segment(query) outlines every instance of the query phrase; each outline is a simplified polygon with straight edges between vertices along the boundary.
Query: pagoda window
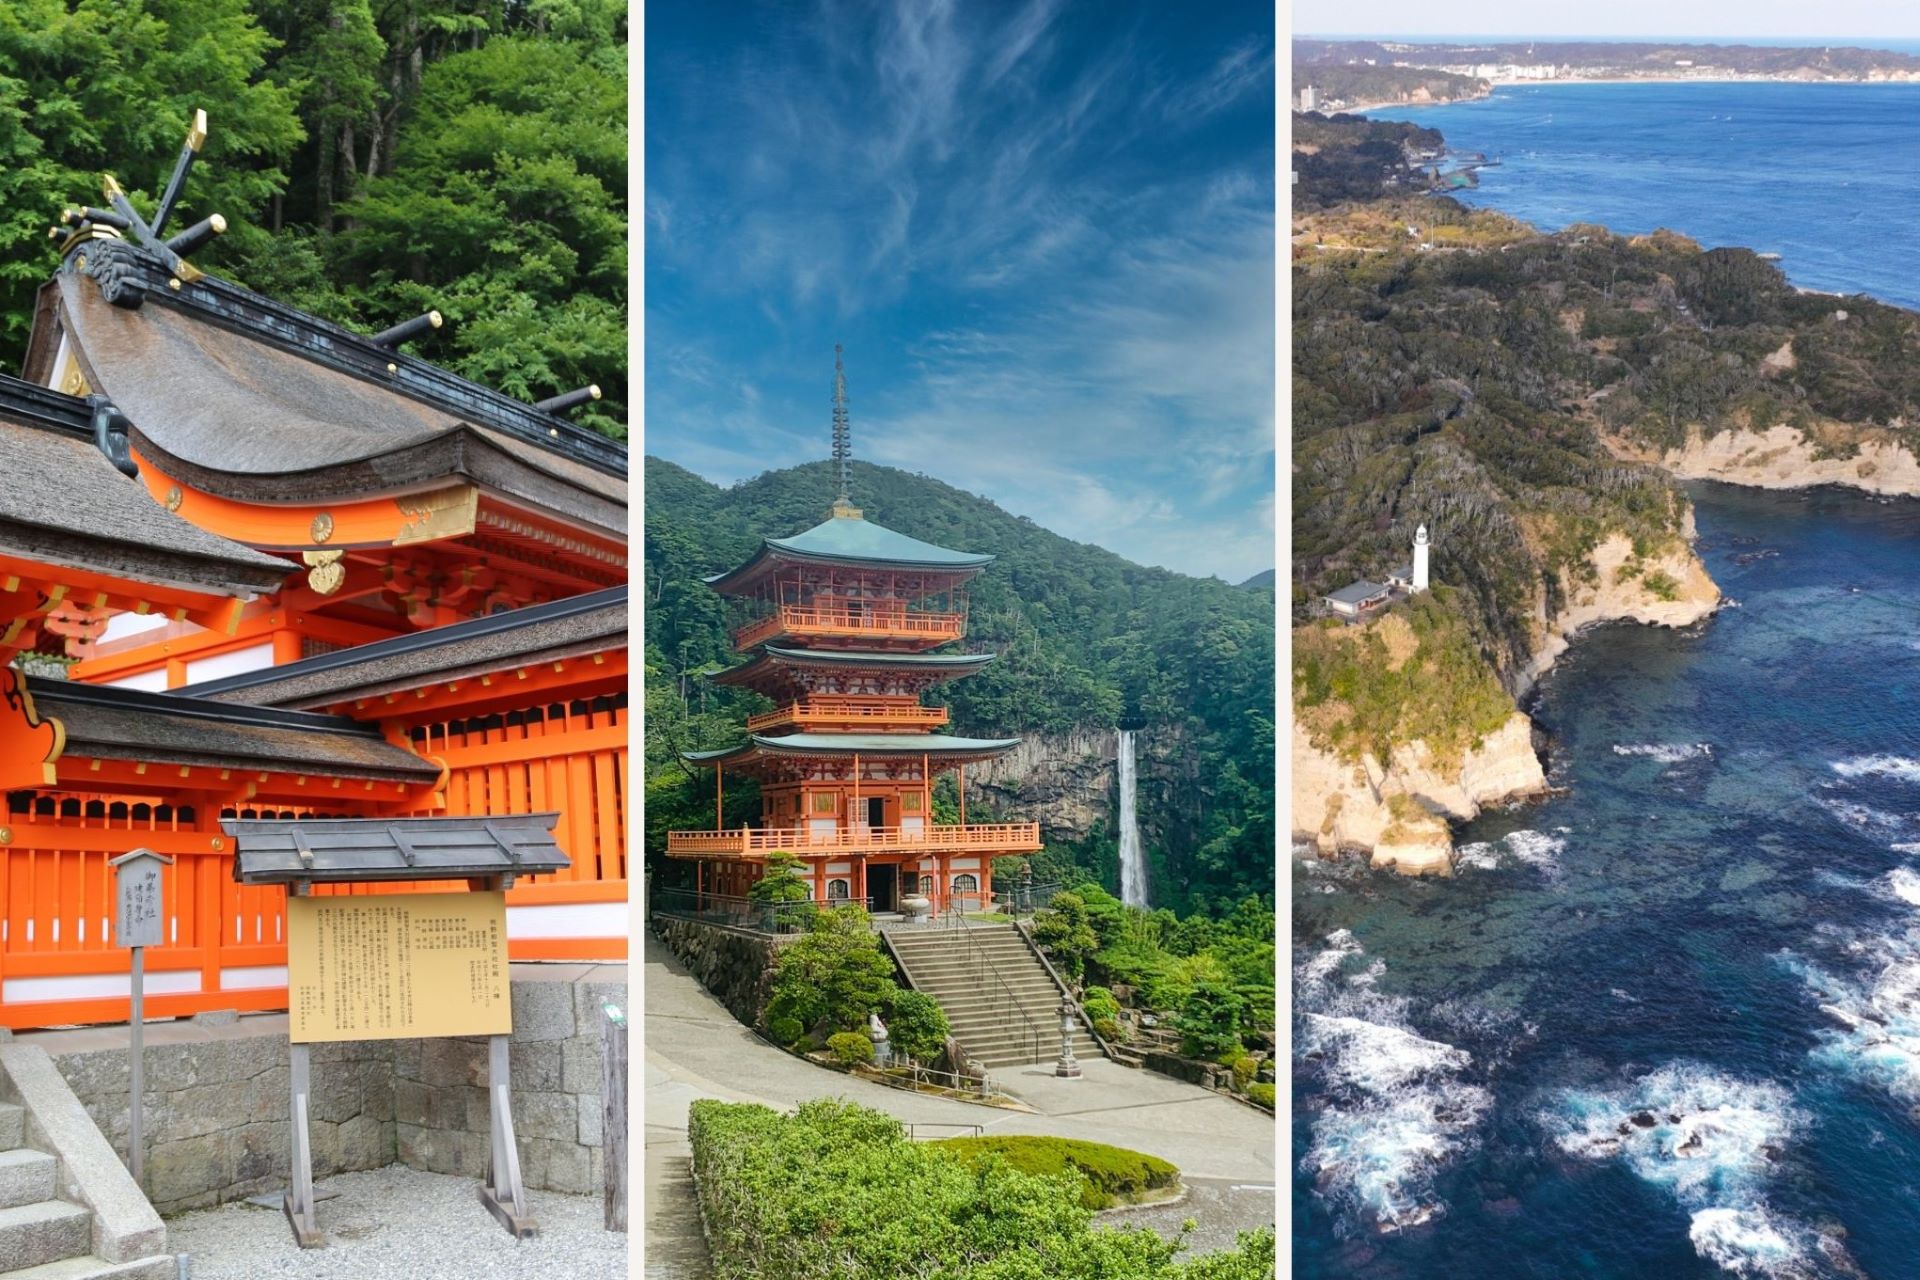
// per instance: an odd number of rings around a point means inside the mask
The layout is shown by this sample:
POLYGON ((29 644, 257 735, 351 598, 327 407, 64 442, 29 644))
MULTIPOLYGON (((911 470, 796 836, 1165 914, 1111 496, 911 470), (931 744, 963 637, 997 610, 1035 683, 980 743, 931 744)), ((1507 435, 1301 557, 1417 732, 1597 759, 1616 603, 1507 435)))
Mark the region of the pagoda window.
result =
POLYGON ((935 878, 931 875, 922 875, 919 880, 919 888, 922 896, 931 896, 935 890, 935 878))
POLYGON ((837 878, 827 881, 827 899, 832 902, 843 902, 850 899, 850 890, 849 881, 837 878))
POLYGON ((970 873, 960 873, 953 878, 953 893, 958 894, 977 894, 979 889, 978 878, 970 873))

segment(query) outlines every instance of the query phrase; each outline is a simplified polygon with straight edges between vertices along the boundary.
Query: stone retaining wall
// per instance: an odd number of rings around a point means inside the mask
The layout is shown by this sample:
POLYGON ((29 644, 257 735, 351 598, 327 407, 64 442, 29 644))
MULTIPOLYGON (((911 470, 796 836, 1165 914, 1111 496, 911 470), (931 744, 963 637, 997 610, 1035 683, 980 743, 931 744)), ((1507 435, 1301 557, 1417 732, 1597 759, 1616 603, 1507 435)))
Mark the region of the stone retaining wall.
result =
POLYGON ((780 945, 798 935, 770 936, 664 915, 655 915, 650 922, 653 931, 699 983, 744 1024, 754 1026, 771 993, 773 967, 780 945))
MULTIPOLYGON (((290 1162, 290 1062, 286 1016, 274 1014, 148 1024, 145 1071, 146 1193, 164 1216, 285 1188, 290 1162)), ((479 1038, 344 1042, 312 1045, 311 1138, 315 1178, 402 1162, 418 1169, 476 1177, 483 1175, 487 1151, 486 1040, 479 1038)), ((583 1193, 599 1190, 602 1174, 600 1023, 603 1003, 628 1007, 625 965, 515 965, 511 967, 515 1033, 510 1048, 515 1123, 524 1181, 531 1188, 583 1193)), ((129 1058, 126 1026, 20 1033, 19 1042, 41 1045, 122 1160, 128 1151, 129 1058)))

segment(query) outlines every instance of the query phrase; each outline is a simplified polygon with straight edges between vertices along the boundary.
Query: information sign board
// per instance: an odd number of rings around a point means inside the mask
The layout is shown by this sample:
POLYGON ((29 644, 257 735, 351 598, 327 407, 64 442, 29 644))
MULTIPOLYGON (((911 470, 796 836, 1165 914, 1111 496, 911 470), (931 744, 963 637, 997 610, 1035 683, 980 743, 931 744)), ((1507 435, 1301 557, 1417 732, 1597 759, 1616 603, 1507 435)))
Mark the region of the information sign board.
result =
POLYGON ((510 1034, 511 1024, 505 905, 503 892, 462 892, 290 897, 287 902, 290 1038, 295 1044, 349 1040, 510 1034))

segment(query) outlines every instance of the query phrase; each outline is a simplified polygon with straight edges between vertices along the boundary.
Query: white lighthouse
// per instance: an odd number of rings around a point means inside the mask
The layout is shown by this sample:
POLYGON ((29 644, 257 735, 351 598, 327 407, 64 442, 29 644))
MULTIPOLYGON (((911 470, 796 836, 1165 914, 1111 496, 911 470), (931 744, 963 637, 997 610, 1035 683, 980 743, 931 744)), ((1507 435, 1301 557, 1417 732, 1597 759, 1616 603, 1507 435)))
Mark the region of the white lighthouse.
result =
POLYGON ((1417 593, 1426 591, 1429 586, 1429 559, 1430 547, 1427 527, 1423 524, 1418 527, 1414 542, 1411 582, 1411 591, 1417 593))

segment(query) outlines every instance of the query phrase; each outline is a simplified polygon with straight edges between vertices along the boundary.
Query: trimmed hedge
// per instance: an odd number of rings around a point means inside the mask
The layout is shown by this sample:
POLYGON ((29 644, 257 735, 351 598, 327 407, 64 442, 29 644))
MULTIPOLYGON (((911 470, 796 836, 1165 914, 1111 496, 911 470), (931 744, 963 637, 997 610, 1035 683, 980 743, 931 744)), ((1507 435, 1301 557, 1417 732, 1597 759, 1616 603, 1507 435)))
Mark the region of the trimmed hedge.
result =
POLYGON ((763 1106, 699 1100, 691 1107, 689 1131, 695 1176, 717 1280, 1180 1280, 1271 1280, 1276 1265, 1273 1231, 1244 1234, 1235 1249, 1183 1262, 1173 1261, 1180 1243, 1143 1228, 1097 1229, 1079 1199, 1085 1179, 1076 1167, 1051 1178, 1022 1172, 1003 1159, 983 1160, 976 1166, 935 1144, 911 1143, 897 1121, 880 1112, 838 1100, 815 1100, 786 1116, 763 1106))
POLYGON ((1179 1171, 1172 1163, 1145 1154, 1101 1143, 1047 1136, 1008 1135, 944 1140, 933 1145, 947 1149, 976 1169, 995 1156, 1021 1172, 1055 1178, 1075 1169, 1085 1178, 1078 1197, 1083 1208, 1098 1210, 1138 1200, 1148 1192, 1178 1186, 1179 1171))

